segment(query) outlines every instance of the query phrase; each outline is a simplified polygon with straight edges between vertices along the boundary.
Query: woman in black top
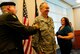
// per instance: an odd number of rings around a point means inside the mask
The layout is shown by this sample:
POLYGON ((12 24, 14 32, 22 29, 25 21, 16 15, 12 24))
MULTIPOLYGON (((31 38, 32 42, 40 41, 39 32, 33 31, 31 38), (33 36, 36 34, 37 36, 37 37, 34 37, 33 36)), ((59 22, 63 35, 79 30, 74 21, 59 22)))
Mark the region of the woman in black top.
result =
POLYGON ((74 36, 70 25, 69 22, 68 18, 64 17, 61 19, 61 23, 62 25, 59 29, 56 34, 58 42, 61 52, 61 54, 70 54, 72 48, 72 44, 71 40, 74 36))

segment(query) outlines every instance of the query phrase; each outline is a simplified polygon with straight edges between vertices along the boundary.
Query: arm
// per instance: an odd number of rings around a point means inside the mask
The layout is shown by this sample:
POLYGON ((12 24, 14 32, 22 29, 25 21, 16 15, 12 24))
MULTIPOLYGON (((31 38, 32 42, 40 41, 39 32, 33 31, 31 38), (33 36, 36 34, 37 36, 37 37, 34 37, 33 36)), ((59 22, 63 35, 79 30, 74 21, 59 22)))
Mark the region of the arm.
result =
POLYGON ((28 38, 29 35, 31 35, 35 34, 37 30, 36 27, 27 26, 29 27, 27 27, 21 24, 15 15, 15 17, 13 17, 10 13, 7 17, 5 24, 5 25, 9 27, 14 31, 21 35, 20 37, 24 39, 27 38, 28 38))
POLYGON ((73 38, 74 36, 75 35, 71 32, 67 34, 69 35, 68 36, 64 36, 58 35, 58 38, 60 38, 68 40, 73 38))
POLYGON ((64 36, 58 35, 58 38, 67 39, 72 39, 74 36, 73 32, 70 26, 66 26, 65 29, 65 33, 68 35, 62 35, 64 36))

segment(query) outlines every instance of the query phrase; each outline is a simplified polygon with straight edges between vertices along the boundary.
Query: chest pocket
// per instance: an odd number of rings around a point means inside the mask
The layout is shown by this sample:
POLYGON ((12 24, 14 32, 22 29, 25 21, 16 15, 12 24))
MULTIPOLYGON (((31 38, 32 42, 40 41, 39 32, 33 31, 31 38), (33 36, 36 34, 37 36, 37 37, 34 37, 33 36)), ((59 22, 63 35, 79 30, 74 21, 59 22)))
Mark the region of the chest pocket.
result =
POLYGON ((48 22, 41 20, 40 23, 40 30, 47 30, 49 26, 48 27, 48 22))

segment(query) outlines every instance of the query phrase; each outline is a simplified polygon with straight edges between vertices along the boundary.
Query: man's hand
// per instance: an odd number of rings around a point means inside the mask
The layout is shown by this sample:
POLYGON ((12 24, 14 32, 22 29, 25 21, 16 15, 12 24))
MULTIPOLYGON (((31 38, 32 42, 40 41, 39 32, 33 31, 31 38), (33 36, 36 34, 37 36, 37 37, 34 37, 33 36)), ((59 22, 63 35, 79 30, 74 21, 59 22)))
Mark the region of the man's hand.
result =
POLYGON ((39 28, 38 24, 34 24, 36 25, 33 25, 34 28, 35 26, 38 30, 39 28))

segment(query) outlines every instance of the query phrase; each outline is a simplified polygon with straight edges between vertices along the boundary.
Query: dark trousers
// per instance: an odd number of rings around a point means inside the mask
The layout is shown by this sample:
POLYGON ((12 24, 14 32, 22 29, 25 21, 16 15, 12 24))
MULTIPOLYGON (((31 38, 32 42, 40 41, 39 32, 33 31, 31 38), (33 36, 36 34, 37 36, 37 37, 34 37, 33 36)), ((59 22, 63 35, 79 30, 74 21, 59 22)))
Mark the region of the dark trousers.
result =
POLYGON ((65 45, 59 45, 60 47, 61 54, 70 54, 71 53, 72 45, 67 45, 69 44, 65 45))

